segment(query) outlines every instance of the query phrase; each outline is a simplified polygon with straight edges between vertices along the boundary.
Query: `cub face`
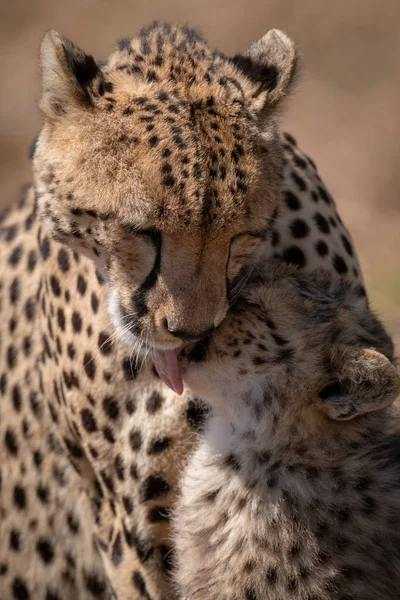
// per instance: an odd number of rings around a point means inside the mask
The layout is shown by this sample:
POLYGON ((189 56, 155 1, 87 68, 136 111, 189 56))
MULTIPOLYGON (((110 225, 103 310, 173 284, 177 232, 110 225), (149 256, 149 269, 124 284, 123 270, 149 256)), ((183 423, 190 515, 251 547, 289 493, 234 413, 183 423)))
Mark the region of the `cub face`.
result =
POLYGON ((102 271, 109 284, 111 312, 118 332, 136 349, 144 341, 155 350, 173 349, 183 342, 200 338, 224 320, 234 285, 264 236, 280 196, 281 157, 274 112, 291 85, 296 67, 296 55, 293 44, 282 32, 270 31, 244 54, 230 59, 210 50, 205 41, 188 28, 178 29, 165 25, 154 25, 132 40, 123 40, 104 66, 99 67, 92 58, 53 31, 46 34, 41 47, 43 127, 35 150, 34 163, 40 215, 55 239, 90 257, 102 271))
MULTIPOLYGON (((304 421, 308 427, 318 421, 317 415, 337 421, 351 420, 362 414, 378 410, 393 402, 400 390, 400 379, 396 369, 391 362, 393 350, 392 342, 382 325, 365 305, 365 295, 345 282, 337 281, 324 271, 302 273, 289 266, 270 261, 265 263, 265 276, 250 280, 220 326, 204 340, 182 350, 180 359, 184 381, 195 395, 231 416, 239 409, 251 412, 251 405, 263 406, 263 410, 278 410, 281 416, 290 413, 297 423, 304 421), (278 399, 279 407, 270 405, 272 397, 278 399)), ((257 411, 257 421, 261 413, 257 411)))

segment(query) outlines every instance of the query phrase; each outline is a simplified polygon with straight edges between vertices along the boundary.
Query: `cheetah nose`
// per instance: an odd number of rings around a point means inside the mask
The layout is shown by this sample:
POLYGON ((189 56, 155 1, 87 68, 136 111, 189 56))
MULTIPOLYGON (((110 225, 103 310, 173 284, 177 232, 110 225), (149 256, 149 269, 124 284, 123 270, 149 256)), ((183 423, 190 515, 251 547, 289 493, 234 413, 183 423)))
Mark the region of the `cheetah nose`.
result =
POLYGON ((172 334, 175 337, 179 338, 185 342, 195 342, 199 341, 203 339, 209 335, 214 331, 215 327, 214 324, 205 330, 199 333, 190 332, 183 330, 176 329, 167 325, 168 332, 172 334))

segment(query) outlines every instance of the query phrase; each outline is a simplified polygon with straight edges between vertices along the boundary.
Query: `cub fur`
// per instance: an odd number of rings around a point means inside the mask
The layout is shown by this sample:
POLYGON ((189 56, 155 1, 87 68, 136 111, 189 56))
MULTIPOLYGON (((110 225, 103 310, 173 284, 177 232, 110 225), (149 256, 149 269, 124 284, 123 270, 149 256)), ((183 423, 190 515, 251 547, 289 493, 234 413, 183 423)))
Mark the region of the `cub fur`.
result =
POLYGON ((209 600, 286 600, 290 598, 298 600, 396 600, 400 586, 400 467, 399 463, 400 431, 389 407, 400 390, 400 376, 384 352, 390 353, 389 337, 361 299, 358 290, 321 272, 302 274, 268 263, 265 278, 252 281, 219 329, 209 338, 183 355, 184 378, 193 393, 207 402, 213 413, 187 468, 175 512, 176 576, 181 598, 209 600))

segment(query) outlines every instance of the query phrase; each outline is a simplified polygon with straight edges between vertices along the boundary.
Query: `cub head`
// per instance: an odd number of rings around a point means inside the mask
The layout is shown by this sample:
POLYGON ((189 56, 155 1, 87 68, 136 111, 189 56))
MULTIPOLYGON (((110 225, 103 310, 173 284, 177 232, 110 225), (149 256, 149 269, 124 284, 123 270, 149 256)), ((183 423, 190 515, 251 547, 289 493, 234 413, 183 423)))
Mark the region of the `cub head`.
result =
POLYGON ((40 103, 44 124, 35 149, 34 162, 40 214, 55 239, 90 257, 105 274, 109 285, 111 311, 118 330, 132 346, 145 340, 152 348, 164 351, 178 347, 183 341, 199 339, 224 319, 234 282, 264 236, 280 197, 281 159, 275 116, 280 101, 287 95, 296 71, 296 54, 293 43, 281 32, 273 29, 241 55, 229 58, 211 49, 193 30, 154 24, 132 40, 121 40, 117 49, 103 65, 52 30, 45 35, 41 48, 42 95, 40 103))
POLYGON ((393 352, 392 342, 381 324, 365 305, 365 295, 345 282, 334 280, 327 272, 298 273, 293 268, 271 262, 265 265, 265 277, 248 282, 239 300, 229 311, 227 316, 217 330, 205 340, 183 350, 181 360, 184 379, 194 394, 228 413, 238 408, 248 410, 253 404, 282 413, 289 411, 297 422, 303 418, 316 420, 316 415, 338 421, 350 420, 364 413, 379 410, 393 402, 400 391, 400 376, 391 361, 393 352), (270 404, 271 397, 278 398, 278 408, 270 404))

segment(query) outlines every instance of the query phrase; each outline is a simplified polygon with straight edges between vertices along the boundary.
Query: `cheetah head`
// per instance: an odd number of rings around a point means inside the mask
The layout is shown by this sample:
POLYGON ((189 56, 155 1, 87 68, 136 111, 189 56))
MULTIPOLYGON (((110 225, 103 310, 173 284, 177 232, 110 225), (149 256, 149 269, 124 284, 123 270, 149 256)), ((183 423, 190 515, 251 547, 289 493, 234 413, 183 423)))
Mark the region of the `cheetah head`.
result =
POLYGON ((229 311, 222 324, 208 338, 183 350, 181 359, 184 380, 195 395, 207 401, 229 415, 237 409, 240 414, 253 403, 265 406, 265 401, 273 396, 282 400, 282 405, 300 420, 304 417, 315 421, 317 415, 339 421, 350 420, 361 414, 378 410, 392 403, 400 390, 400 378, 391 361, 393 350, 392 342, 381 324, 366 306, 364 294, 347 283, 335 280, 326 272, 300 273, 292 268, 271 261, 266 267, 265 275, 248 283, 243 291, 239 300, 229 311))
POLYGON ((296 70, 296 54, 293 43, 281 32, 273 29, 241 55, 231 58, 211 50, 203 39, 190 29, 154 24, 132 40, 123 40, 105 64, 99 66, 93 58, 53 31, 46 34, 41 47, 42 95, 40 106, 45 121, 35 150, 34 163, 40 215, 55 238, 90 257, 102 271, 109 284, 111 312, 118 332, 136 351, 144 344, 155 351, 164 368, 166 382, 178 391, 181 387, 174 349, 184 342, 201 338, 224 319, 236 280, 264 236, 280 196, 281 156, 274 113, 289 90, 296 70))

